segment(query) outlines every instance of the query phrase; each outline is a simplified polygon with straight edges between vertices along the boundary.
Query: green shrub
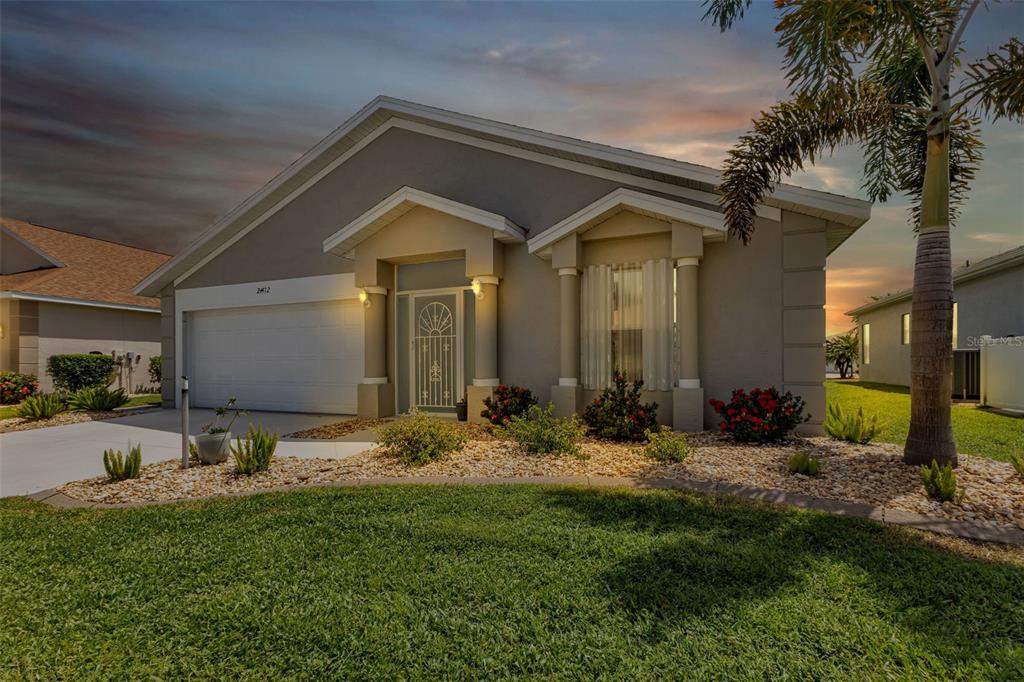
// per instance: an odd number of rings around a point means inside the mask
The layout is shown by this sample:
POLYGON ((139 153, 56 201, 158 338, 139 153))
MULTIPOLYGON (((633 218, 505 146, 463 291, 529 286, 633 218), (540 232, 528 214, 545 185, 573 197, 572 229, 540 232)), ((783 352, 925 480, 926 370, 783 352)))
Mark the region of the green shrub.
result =
POLYGON ((1017 474, 1022 478, 1024 478, 1024 453, 1010 453, 1010 461, 1017 474))
POLYGON ((161 383, 162 371, 162 356, 153 356, 149 358, 148 367, 148 372, 151 382, 158 385, 161 383))
POLYGON ((194 441, 190 438, 188 442, 189 459, 191 464, 202 464, 199 453, 198 448, 194 441))
POLYGON ((105 387, 82 388, 68 398, 68 408, 72 410, 85 411, 111 411, 129 402, 129 395, 122 389, 110 390, 105 387))
POLYGON ((790 457, 788 461, 788 469, 790 473, 808 476, 816 476, 820 470, 820 463, 817 457, 813 456, 808 452, 797 452, 790 457))
POLYGON ((64 399, 59 394, 35 394, 26 399, 17 407, 16 416, 26 419, 33 420, 49 419, 67 410, 64 399))
POLYGON ((104 451, 103 462, 107 474, 112 481, 120 481, 138 477, 141 469, 141 444, 131 447, 127 456, 123 456, 120 450, 116 451, 109 449, 104 451))
POLYGON ((805 403, 801 397, 795 396, 790 392, 780 393, 774 386, 764 389, 756 387, 748 392, 743 389, 734 389, 729 403, 715 399, 708 400, 711 406, 722 419, 719 424, 719 431, 738 442, 777 442, 785 439, 800 424, 811 417, 802 415, 805 403))
POLYGON ((880 430, 877 421, 877 415, 872 415, 869 420, 864 414, 863 408, 859 407, 856 413, 846 412, 838 401, 831 401, 828 406, 826 418, 824 422, 824 429, 828 435, 835 439, 860 444, 867 444, 875 437, 880 430))
POLYGON ((448 422, 414 411, 410 416, 401 418, 387 425, 378 432, 378 443, 406 463, 420 465, 436 460, 450 453, 460 450, 468 440, 467 435, 454 423, 448 422))
POLYGON ((957 490, 957 482, 955 473, 950 463, 940 466, 934 459, 930 466, 920 466, 920 472, 923 484, 928 497, 941 501, 956 501, 960 496, 957 490))
POLYGON ((667 462, 683 462, 689 453, 689 448, 686 434, 672 431, 669 427, 660 427, 662 428, 647 433, 648 443, 645 447, 645 455, 656 460, 667 462))
POLYGON ((578 444, 585 433, 585 428, 574 415, 565 419, 556 418, 553 413, 554 405, 549 403, 545 410, 536 405, 530 406, 526 416, 513 416, 506 428, 507 435, 527 452, 539 454, 570 454, 577 457, 584 456, 578 444))
POLYGON ((604 389, 599 397, 586 406, 583 413, 583 421, 597 437, 613 440, 626 441, 643 441, 647 432, 658 429, 656 417, 657 403, 641 403, 640 395, 643 385, 643 380, 637 380, 630 385, 625 375, 616 370, 613 377, 613 386, 604 389))
POLYGON ((531 407, 537 404, 537 399, 528 388, 512 385, 502 385, 496 387, 494 395, 484 399, 484 409, 479 413, 482 417, 486 418, 493 424, 501 426, 508 425, 512 418, 525 416, 531 407))
POLYGON ((4 372, 0 374, 0 404, 15 404, 34 394, 38 389, 38 383, 37 378, 33 375, 14 372, 4 372))
POLYGON ((261 426, 250 424, 245 440, 240 437, 236 438, 236 445, 229 446, 239 473, 249 475, 254 473, 267 471, 270 467, 278 440, 278 434, 263 430, 261 426))
POLYGON ((115 369, 115 362, 111 356, 96 354, 51 355, 47 361, 47 372, 52 378, 56 389, 68 392, 76 392, 83 388, 107 386, 111 382, 115 369))

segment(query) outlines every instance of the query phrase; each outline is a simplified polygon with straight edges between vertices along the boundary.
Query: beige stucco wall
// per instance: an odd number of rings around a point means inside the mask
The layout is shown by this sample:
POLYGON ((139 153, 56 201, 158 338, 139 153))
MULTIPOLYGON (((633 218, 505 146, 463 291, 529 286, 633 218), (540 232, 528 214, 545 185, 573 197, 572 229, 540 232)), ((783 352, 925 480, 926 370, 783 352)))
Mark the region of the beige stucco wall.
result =
MULTIPOLYGON (((508 217, 534 234, 607 194, 622 184, 405 131, 392 129, 182 283, 183 288, 357 271, 357 262, 322 253, 322 241, 404 184, 508 217)), ((783 211, 782 223, 758 217, 758 231, 749 247, 732 240, 706 243, 699 270, 700 374, 707 398, 727 398, 734 388, 772 385, 804 395, 817 422, 824 414, 824 222, 783 211)), ((528 386, 545 403, 559 376, 559 282, 554 263, 528 253, 525 244, 498 244, 489 230, 428 209, 414 209, 356 248, 357 259, 372 262, 381 258, 404 262, 466 258, 466 271, 478 253, 500 272, 498 328, 499 373, 501 381, 528 386)), ((581 264, 630 262, 672 256, 672 225, 624 211, 580 241, 581 264)), ((169 289, 162 297, 164 375, 173 376, 173 298, 169 289)), ((394 296, 389 296, 388 371, 394 382, 394 296)), ((381 286, 394 287, 394 270, 370 270, 359 272, 360 278, 377 277, 381 286)), ((657 395, 662 419, 672 419, 671 391, 657 395)), ((716 421, 711 409, 705 406, 706 425, 713 427, 716 421)))
POLYGON ((34 301, 0 299, 0 324, 3 328, 2 338, 0 338, 0 371, 14 371, 26 374, 38 375, 40 371, 38 356, 38 316, 39 304, 34 301))
POLYGON ((107 355, 114 349, 120 354, 131 351, 143 357, 133 373, 131 391, 136 390, 139 386, 152 387, 148 374, 148 358, 161 354, 160 333, 160 315, 151 313, 51 303, 39 303, 39 328, 38 347, 40 389, 49 392, 53 389, 52 379, 45 373, 46 359, 54 354, 89 353, 95 350, 107 355))
MULTIPOLYGON (((954 300, 957 304, 957 349, 978 348, 978 340, 985 335, 996 337, 1024 336, 1024 295, 1024 265, 962 282, 954 287, 954 300)), ((871 324, 871 363, 860 363, 859 374, 861 380, 908 386, 910 379, 910 346, 901 344, 902 314, 911 312, 912 304, 909 299, 895 302, 860 315, 856 320, 859 334, 864 324, 871 324)), ((911 318, 911 334, 913 334, 913 318, 911 318)))

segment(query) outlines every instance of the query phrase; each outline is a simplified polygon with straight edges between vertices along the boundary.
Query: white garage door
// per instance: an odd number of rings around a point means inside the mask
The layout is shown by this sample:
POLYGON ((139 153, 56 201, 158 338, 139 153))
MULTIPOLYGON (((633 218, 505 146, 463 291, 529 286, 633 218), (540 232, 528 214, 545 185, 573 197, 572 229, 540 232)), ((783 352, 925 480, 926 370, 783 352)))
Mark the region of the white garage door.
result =
POLYGON ((190 367, 190 393, 193 405, 203 407, 222 405, 231 395, 237 398, 239 407, 248 409, 350 414, 356 412, 356 394, 363 368, 363 310, 358 300, 337 301, 190 312, 188 323, 186 358, 190 367))

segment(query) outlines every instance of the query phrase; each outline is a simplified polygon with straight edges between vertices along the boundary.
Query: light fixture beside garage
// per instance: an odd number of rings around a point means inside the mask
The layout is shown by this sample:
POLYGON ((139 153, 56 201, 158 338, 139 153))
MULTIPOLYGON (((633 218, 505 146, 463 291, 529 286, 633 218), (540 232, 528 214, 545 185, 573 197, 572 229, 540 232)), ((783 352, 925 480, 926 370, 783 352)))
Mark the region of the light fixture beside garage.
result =
POLYGON ((371 306, 371 302, 368 293, 365 288, 360 290, 358 296, 359 300, 365 307, 369 308, 371 306))
POLYGON ((479 278, 473 278, 471 282, 471 288, 473 293, 478 300, 484 298, 484 294, 482 289, 482 285, 479 278))

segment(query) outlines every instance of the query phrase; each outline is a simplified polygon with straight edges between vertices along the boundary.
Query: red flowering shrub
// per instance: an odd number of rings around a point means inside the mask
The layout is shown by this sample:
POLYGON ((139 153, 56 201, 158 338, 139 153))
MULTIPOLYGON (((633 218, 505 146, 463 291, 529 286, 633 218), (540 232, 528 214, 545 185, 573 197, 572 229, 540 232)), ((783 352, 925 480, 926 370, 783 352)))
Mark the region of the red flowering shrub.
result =
POLYGON ((485 398, 484 403, 485 408, 481 412, 481 416, 487 419, 493 424, 502 426, 508 425, 513 417, 524 417, 531 406, 537 404, 537 399, 528 388, 512 385, 499 385, 491 397, 485 398))
POLYGON ((614 385, 603 390, 600 396, 585 407, 583 415, 584 422, 597 437, 614 440, 635 441, 646 441, 648 431, 658 431, 658 426, 656 417, 657 403, 641 403, 640 395, 643 385, 643 380, 637 380, 630 386, 624 374, 616 371, 613 378, 614 385))
POLYGON ((0 403, 5 404, 15 404, 32 395, 38 390, 38 383, 36 377, 32 375, 13 372, 0 373, 0 403))
POLYGON ((800 424, 811 417, 803 416, 804 400, 787 392, 781 395, 775 387, 766 389, 754 388, 748 393, 741 389, 734 390, 729 404, 715 398, 708 402, 722 418, 719 427, 721 433, 731 436, 734 440, 742 442, 769 442, 782 440, 800 424))

